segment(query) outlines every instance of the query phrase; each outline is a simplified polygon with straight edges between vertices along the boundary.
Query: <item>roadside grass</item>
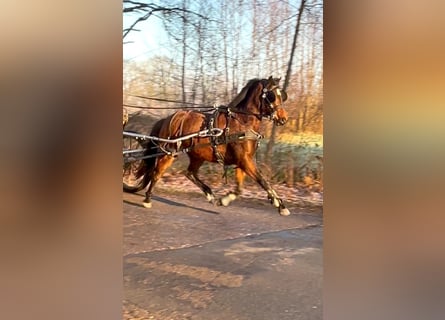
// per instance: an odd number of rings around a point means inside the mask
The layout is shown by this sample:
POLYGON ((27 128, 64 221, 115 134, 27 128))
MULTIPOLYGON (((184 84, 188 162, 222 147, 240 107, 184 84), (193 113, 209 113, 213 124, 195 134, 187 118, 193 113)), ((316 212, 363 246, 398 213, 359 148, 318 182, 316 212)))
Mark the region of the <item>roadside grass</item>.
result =
MULTIPOLYGON (((268 140, 261 140, 256 156, 256 161, 259 168, 266 178, 275 184, 284 184, 289 187, 299 187, 308 189, 317 192, 322 191, 323 187, 323 136, 319 134, 282 134, 277 138, 273 148, 270 164, 266 164, 266 151, 268 140)), ((205 163, 200 170, 200 175, 210 182, 217 182, 223 180, 224 168, 217 164, 205 163)), ((188 163, 188 158, 180 155, 173 165, 169 172, 173 174, 182 172, 186 170, 188 163)), ((227 170, 227 179, 233 181, 234 177, 234 168, 230 167, 227 170)), ((246 183, 255 183, 250 179, 246 179, 246 183)))
MULTIPOLYGON (((274 183, 285 183, 288 187, 301 186, 308 187, 314 191, 322 191, 323 163, 323 136, 320 134, 283 134, 278 136, 272 150, 272 155, 270 165, 273 169, 270 178, 274 183)), ((258 159, 260 163, 264 163, 266 155, 267 140, 259 146, 258 155, 258 159)))

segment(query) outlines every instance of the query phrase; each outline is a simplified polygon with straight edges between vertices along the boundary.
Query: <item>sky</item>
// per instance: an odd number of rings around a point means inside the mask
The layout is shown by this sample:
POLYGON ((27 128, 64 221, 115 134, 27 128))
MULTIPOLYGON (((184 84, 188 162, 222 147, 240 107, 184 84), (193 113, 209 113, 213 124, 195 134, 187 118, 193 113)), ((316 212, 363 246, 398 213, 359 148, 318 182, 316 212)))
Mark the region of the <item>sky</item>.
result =
MULTIPOLYGON (((172 59, 177 59, 181 49, 174 50, 174 41, 171 43, 171 37, 167 35, 164 27, 162 18, 158 18, 156 12, 146 20, 138 23, 135 28, 140 31, 134 30, 125 37, 123 47, 123 57, 124 61, 135 61, 139 62, 146 61, 155 55, 168 57, 172 59)), ((123 16, 123 29, 127 28, 141 16, 140 12, 134 13, 125 13, 123 16)), ((257 76, 261 69, 260 64, 254 61, 249 61, 252 65, 252 77, 257 76)), ((273 72, 277 71, 283 76, 283 67, 288 62, 283 60, 279 65, 273 67, 273 72)), ((245 28, 241 28, 242 32, 242 36, 250 37, 252 33, 247 22, 245 28)), ((241 18, 249 20, 252 17, 247 13, 241 18)), ((294 64, 298 64, 298 59, 294 59, 294 64)), ((295 2, 291 7, 297 8, 295 2)), ((238 48, 242 47, 243 40, 238 48)), ((246 53, 250 49, 247 47, 246 53)), ((249 45, 248 41, 244 42, 249 45)), ((257 58, 261 60, 259 55, 257 58)), ((300 0, 293 0, 299 2, 300 0)))
MULTIPOLYGON (((158 18, 152 15, 150 18, 137 24, 135 28, 140 32, 132 31, 125 37, 123 47, 123 56, 124 60, 144 60, 151 55, 163 53, 163 47, 166 43, 167 36, 162 26, 162 21, 158 18)), ((123 25, 124 29, 131 25, 140 15, 135 15, 125 14, 123 17, 123 25)), ((164 53, 167 53, 166 49, 164 53)))

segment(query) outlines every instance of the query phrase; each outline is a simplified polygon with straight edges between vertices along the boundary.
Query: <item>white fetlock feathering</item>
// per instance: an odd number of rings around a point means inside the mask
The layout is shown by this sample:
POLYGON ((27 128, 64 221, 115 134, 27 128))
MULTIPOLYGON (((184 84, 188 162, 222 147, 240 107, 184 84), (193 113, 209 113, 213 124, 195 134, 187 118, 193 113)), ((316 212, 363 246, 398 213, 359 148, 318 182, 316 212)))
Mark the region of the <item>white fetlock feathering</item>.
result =
POLYGON ((275 207, 279 207, 280 205, 280 203, 278 199, 276 198, 274 198, 273 203, 274 208, 275 207))
POLYGON ((224 206, 228 206, 230 203, 231 202, 236 199, 237 196, 235 194, 231 193, 227 195, 222 198, 221 199, 221 204, 224 206))
POLYGON ((206 197, 209 202, 213 202, 214 200, 214 196, 211 194, 206 194, 206 197))

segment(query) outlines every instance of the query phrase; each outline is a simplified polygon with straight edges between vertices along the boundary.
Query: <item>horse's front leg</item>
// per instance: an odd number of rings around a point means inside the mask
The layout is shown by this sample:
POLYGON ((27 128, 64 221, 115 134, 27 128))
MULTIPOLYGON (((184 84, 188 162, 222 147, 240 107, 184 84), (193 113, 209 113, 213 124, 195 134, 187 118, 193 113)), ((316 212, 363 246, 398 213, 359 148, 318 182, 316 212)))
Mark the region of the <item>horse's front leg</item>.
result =
POLYGON ((245 175, 246 175, 244 171, 240 168, 237 167, 235 170, 236 186, 236 187, 235 191, 231 192, 230 192, 219 200, 218 204, 225 206, 227 206, 233 201, 241 195, 244 183, 245 175))
POLYGON ((248 175, 256 181, 267 193, 269 199, 274 207, 278 208, 279 214, 283 216, 287 216, 290 215, 290 211, 286 208, 281 198, 279 198, 276 192, 272 187, 269 182, 265 179, 261 173, 257 168, 253 160, 249 159, 244 162, 244 168, 243 168, 247 175, 248 175))

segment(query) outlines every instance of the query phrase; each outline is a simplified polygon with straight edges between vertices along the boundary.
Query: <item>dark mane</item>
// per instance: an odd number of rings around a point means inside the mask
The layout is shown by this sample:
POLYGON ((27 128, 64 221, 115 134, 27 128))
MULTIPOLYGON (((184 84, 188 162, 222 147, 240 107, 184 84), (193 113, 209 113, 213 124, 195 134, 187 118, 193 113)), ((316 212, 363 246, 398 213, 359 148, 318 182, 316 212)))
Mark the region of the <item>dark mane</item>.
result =
MULTIPOLYGON (((248 92, 253 88, 255 83, 262 81, 261 79, 256 78, 248 81, 247 83, 237 96, 228 104, 228 108, 241 109, 239 110, 244 109, 242 104, 241 103, 245 98, 248 92)), ((246 106, 245 104, 244 107, 246 106)))

